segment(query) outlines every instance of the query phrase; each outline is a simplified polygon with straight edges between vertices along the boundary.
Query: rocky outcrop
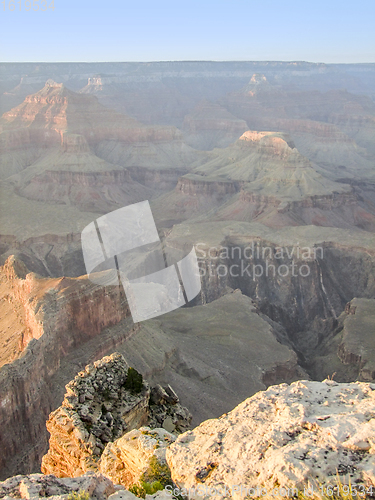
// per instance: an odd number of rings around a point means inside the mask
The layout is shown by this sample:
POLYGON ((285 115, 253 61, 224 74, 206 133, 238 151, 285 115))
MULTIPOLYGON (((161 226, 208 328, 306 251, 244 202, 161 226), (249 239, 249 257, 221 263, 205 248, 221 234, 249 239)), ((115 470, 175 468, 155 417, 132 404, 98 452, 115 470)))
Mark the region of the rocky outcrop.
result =
POLYGON ((361 484, 366 487, 375 485, 375 385, 362 383, 341 384, 326 379, 323 383, 302 381, 270 387, 264 392, 260 392, 245 401, 233 410, 217 419, 208 420, 195 429, 180 436, 167 450, 167 460, 174 480, 183 492, 190 489, 189 498, 208 498, 214 494, 216 498, 242 498, 246 496, 266 496, 258 494, 261 488, 269 494, 280 494, 281 488, 295 488, 301 491, 309 484, 319 493, 319 486, 335 485, 337 473, 343 484, 361 484), (210 488, 215 488, 215 493, 210 493, 210 488))
MULTIPOLYGON (((94 149, 102 142, 108 141, 122 144, 123 148, 128 149, 132 144, 143 152, 145 145, 151 143, 150 149, 163 149, 163 145, 176 144, 176 150, 182 150, 182 133, 176 127, 159 125, 151 126, 146 126, 132 118, 109 109, 99 103, 96 97, 86 94, 79 94, 68 89, 62 84, 49 80, 39 92, 26 97, 23 103, 4 114, 0 120, 0 143, 4 152, 0 165, 0 176, 5 178, 18 173, 46 152, 38 149, 61 145, 65 151, 83 152, 85 146, 82 140, 86 140, 88 145, 94 149), (19 151, 27 150, 24 155, 19 155, 19 151), (14 162, 15 153, 18 158, 18 162, 14 162), (79 140, 80 135, 83 139, 79 140)), ((188 151, 192 157, 194 151, 188 151)), ((159 156, 163 156, 163 152, 159 152, 159 156)), ((107 149, 102 147, 101 151, 107 149)))
POLYGON ((83 474, 89 470, 96 470, 98 460, 106 444, 120 437, 123 433, 146 423, 148 419, 148 402, 150 394, 149 388, 141 383, 137 393, 133 393, 125 387, 129 368, 122 355, 114 354, 86 367, 84 371, 79 373, 66 387, 67 392, 61 407, 51 414, 47 423, 47 429, 50 433, 49 450, 42 460, 42 472, 46 474, 52 473, 60 477, 69 476, 75 477, 83 474))
POLYGON ((18 475, 10 478, 0 483, 0 498, 7 500, 14 498, 31 500, 32 499, 49 498, 52 500, 66 500, 74 494, 81 492, 85 493, 95 500, 105 500, 109 497, 114 498, 117 489, 108 478, 101 474, 97 473, 88 473, 78 478, 58 478, 52 475, 33 474, 31 475, 18 475))
POLYGON ((233 194, 239 191, 239 185, 235 182, 218 179, 212 179, 192 174, 188 174, 180 178, 176 187, 176 192, 185 195, 195 196, 200 195, 216 196, 233 194))
MULTIPOLYGON (((62 405, 50 415, 46 425, 50 435, 48 452, 42 459, 42 472, 46 474, 54 474, 60 477, 68 476, 77 477, 90 470, 102 470, 98 462, 108 442, 114 442, 105 456, 113 456, 113 450, 117 449, 134 437, 118 440, 122 435, 147 423, 158 422, 158 426, 164 425, 180 432, 187 429, 191 420, 189 412, 179 404, 177 396, 172 397, 160 386, 153 388, 151 401, 149 386, 135 370, 129 367, 123 356, 117 352, 88 366, 81 372, 66 387, 67 391, 62 405)), ((172 388, 166 388, 173 395, 172 388)))
POLYGON ((348 302, 355 297, 363 297, 369 299, 374 296, 375 257, 372 234, 357 230, 351 231, 313 226, 270 228, 257 223, 211 221, 206 223, 194 224, 185 223, 174 227, 166 239, 166 247, 180 251, 182 257, 195 241, 197 254, 200 261, 202 289, 200 300, 204 303, 213 301, 226 292, 226 288, 239 289, 246 295, 252 298, 263 313, 286 328, 289 337, 297 351, 307 356, 318 346, 329 333, 348 302), (290 269, 282 279, 278 279, 278 268, 290 269), (296 267, 292 273, 293 263, 296 267), (307 276, 299 275, 300 271, 307 276))
POLYGON ((219 208, 235 194, 240 190, 240 183, 222 178, 209 177, 193 174, 187 174, 179 178, 176 186, 174 190, 155 200, 152 204, 153 211, 158 219, 168 226, 185 220, 195 216, 202 216, 202 214, 212 213, 219 208))
POLYGON ((143 427, 129 432, 114 442, 107 445, 101 457, 99 464, 99 471, 116 484, 120 484, 128 488, 133 485, 138 483, 147 473, 153 458, 160 465, 166 465, 166 451, 168 446, 175 441, 176 436, 163 429, 151 429, 148 427, 143 427))

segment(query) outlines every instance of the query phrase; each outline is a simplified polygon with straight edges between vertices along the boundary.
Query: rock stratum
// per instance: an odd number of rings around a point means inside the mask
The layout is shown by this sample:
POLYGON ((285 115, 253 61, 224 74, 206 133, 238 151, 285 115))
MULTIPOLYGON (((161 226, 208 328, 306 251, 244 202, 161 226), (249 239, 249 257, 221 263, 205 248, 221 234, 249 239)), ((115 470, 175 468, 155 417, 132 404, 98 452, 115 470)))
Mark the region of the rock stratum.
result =
POLYGON ((234 144, 222 149, 215 149, 207 154, 210 160, 194 168, 193 172, 180 178, 174 191, 163 195, 154 202, 155 211, 166 223, 175 222, 197 217, 201 220, 230 220, 257 221, 271 227, 294 226, 308 224, 346 228, 356 226, 369 231, 374 231, 375 217, 372 195, 362 193, 349 184, 335 181, 328 178, 324 170, 301 155, 289 134, 263 131, 246 131, 234 144))

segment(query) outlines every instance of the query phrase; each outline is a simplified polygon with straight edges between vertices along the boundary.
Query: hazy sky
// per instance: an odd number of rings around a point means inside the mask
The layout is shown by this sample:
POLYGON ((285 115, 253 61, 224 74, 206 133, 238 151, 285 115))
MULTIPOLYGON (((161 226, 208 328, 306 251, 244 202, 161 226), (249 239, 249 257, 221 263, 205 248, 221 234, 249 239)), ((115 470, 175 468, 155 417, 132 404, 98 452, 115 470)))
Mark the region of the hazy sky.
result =
POLYGON ((25 5, 30 3, 22 0, 22 10, 19 12, 19 0, 14 1, 15 11, 9 11, 9 1, 0 4, 0 56, 2 61, 115 61, 194 60, 305 60, 315 62, 375 62, 375 0, 340 1, 334 0, 249 0, 245 1, 211 0, 181 0, 169 1, 161 0, 132 2, 125 0, 54 0, 55 10, 25 12, 25 5))

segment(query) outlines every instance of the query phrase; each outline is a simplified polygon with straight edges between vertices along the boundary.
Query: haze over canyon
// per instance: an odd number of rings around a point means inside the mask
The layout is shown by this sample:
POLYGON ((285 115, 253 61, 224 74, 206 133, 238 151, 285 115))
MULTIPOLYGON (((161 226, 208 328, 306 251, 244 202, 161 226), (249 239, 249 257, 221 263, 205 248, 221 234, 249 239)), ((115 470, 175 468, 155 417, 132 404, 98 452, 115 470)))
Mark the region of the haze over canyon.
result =
MULTIPOLYGON (((138 427, 155 421, 165 428, 154 439, 175 441, 165 453, 177 484, 194 485, 196 457, 206 427, 213 437, 232 423, 241 431, 244 415, 275 397, 293 398, 294 386, 303 405, 320 414, 315 404, 304 399, 309 391, 318 399, 332 390, 339 397, 353 387, 367 413, 375 378, 375 64, 317 64, 305 62, 163 62, 159 63, 2 63, 0 77, 0 444, 0 478, 39 472, 70 475, 87 472, 94 454, 104 464, 92 469, 108 475, 116 448, 133 449, 124 428, 144 444, 138 427), (168 264, 182 260, 195 246, 200 269, 201 293, 185 306, 150 320, 134 323, 123 287, 111 283, 97 284, 87 276, 81 245, 81 230, 104 214, 148 199, 168 264), (148 381, 139 399, 125 399, 123 386, 127 367, 134 367, 148 381), (121 396, 101 400, 95 391, 95 372, 108 370, 121 396), (73 428, 88 436, 70 445, 68 437, 73 428), (193 433, 170 438, 175 430, 185 431, 192 418, 193 433), (118 432, 113 430, 112 415, 127 422, 118 432), (94 419, 82 413, 82 403, 93 405, 94 419), (317 383, 332 376, 339 386, 317 383), (274 385, 301 381, 287 388, 273 389, 274 385), (75 422, 72 428, 61 425, 65 418, 75 422), (90 428, 97 425, 97 436, 90 438, 90 428), (228 413, 223 419, 197 425, 228 413), (250 402, 230 410, 254 395, 250 402)), ((359 469, 373 481, 373 459, 366 456, 359 469)), ((151 253, 145 251, 142 262, 132 262, 134 268, 150 266, 151 253)), ((214 463, 213 452, 205 450, 202 460, 214 463)), ((374 445, 356 453, 374 453, 374 445)), ((229 482, 220 464, 220 477, 229 482)), ((281 423, 276 411, 271 418, 281 423)), ((261 478, 269 472, 259 469, 261 478)))

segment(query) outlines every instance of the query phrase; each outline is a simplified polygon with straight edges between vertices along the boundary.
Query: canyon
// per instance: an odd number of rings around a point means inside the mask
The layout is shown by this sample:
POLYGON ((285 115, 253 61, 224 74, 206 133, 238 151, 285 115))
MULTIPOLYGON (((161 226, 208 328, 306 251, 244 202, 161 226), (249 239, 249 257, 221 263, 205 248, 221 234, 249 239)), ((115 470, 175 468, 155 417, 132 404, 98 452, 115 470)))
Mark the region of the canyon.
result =
MULTIPOLYGON (((375 108, 372 91, 373 65, 324 65, 305 63, 185 63, 31 64, 1 64, 0 175, 0 478, 39 471, 49 446, 46 424, 55 433, 59 414, 67 385, 75 375, 115 352, 147 379, 150 387, 174 387, 182 406, 191 411, 193 427, 228 412, 255 394, 266 394, 269 386, 301 380, 313 391, 332 387, 308 385, 333 376, 338 383, 372 384, 375 377, 374 310, 375 288, 375 108), (94 284, 87 275, 81 247, 81 231, 102 214, 148 199, 168 264, 174 264, 195 248, 201 275, 201 293, 187 306, 145 322, 133 323, 123 287, 94 284)), ((195 482, 179 478, 179 464, 170 467, 179 485, 195 482)), ((45 471, 59 474, 51 468, 45 458, 45 471)), ((170 450, 180 447, 179 437, 170 450)), ((148 423, 146 417, 134 427, 148 423)))

